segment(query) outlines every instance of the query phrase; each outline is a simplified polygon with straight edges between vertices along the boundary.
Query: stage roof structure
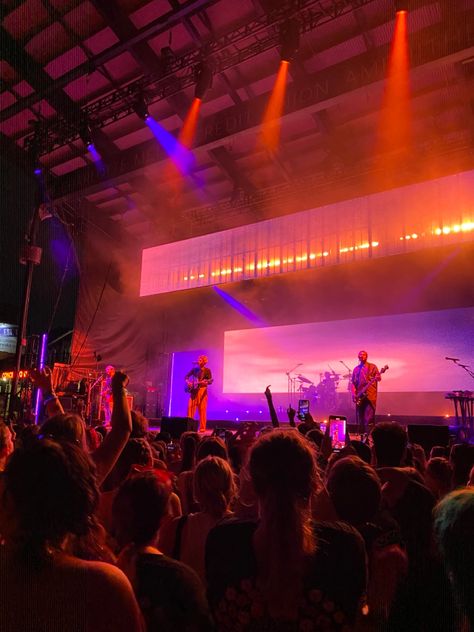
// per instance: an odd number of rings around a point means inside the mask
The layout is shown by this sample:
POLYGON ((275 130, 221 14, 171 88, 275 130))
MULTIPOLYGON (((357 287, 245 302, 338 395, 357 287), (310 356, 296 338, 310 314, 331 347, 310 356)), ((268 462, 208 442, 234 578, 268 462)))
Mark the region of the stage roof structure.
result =
MULTIPOLYGON (((373 162, 388 53, 394 26, 395 8, 393 0, 43 0, 5 0, 0 8, 1 28, 0 140, 3 151, 20 161, 34 150, 45 172, 53 205, 67 219, 83 217, 98 229, 145 247, 223 230, 376 191, 381 188, 373 162), (196 163, 177 195, 175 177, 169 170, 169 160, 133 108, 138 96, 145 95, 150 113, 169 132, 177 136, 195 93, 196 69, 205 62, 213 71, 213 81, 203 100, 193 151, 196 163), (295 60, 291 62, 279 152, 264 151, 256 142, 263 113, 280 63, 279 34, 283 22, 297 18, 301 42, 295 60), (105 166, 100 174, 80 134, 83 121, 89 123, 105 166)), ((411 105, 416 152, 392 183, 401 185, 471 169, 474 164, 474 0, 414 0, 409 15, 411 105)))

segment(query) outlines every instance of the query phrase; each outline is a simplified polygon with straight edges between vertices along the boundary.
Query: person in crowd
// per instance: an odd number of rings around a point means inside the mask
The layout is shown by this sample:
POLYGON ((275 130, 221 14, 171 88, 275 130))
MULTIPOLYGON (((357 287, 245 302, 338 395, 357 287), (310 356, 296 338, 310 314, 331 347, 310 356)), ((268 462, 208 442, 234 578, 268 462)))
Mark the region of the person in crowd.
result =
POLYGON ((408 571, 406 579, 401 583, 390 612, 389 623, 389 630, 398 630, 424 632, 442 631, 448 629, 452 622, 452 601, 449 585, 433 546, 433 510, 436 502, 435 498, 425 484, 422 474, 412 467, 405 467, 405 458, 407 450, 407 435, 405 429, 396 422, 384 422, 376 425, 372 431, 373 451, 377 473, 383 484, 383 499, 384 505, 391 516, 398 524, 408 558, 408 571))
POLYGON ((474 465, 471 469, 469 476, 468 485, 474 487, 474 465))
POLYGON ((182 434, 180 438, 181 459, 180 472, 190 471, 193 470, 196 462, 196 453, 200 438, 198 432, 188 431, 182 434))
POLYGON ((449 459, 453 468, 453 488, 466 486, 471 468, 474 466, 474 445, 466 444, 456 444, 451 447, 449 459))
POLYGON ((433 446, 430 451, 429 458, 440 457, 449 458, 449 451, 447 447, 445 446, 433 446))
POLYGON ((453 469, 448 459, 443 457, 432 457, 427 463, 425 473, 425 483, 437 500, 440 500, 452 490, 453 486, 453 469))
POLYGON ((473 597, 474 575, 474 488, 467 487, 452 492, 443 498, 435 509, 435 534, 449 574, 458 606, 465 620, 460 622, 457 629, 462 630, 474 630, 474 601, 473 597))
POLYGON ((192 476, 188 473, 192 472, 196 463, 196 454, 199 441, 199 434, 195 432, 190 431, 182 434, 180 438, 181 458, 180 469, 177 479, 176 484, 179 495, 181 499, 184 514, 189 513, 194 504, 194 500, 192 482, 192 476))
POLYGON ((365 443, 361 441, 357 440, 350 440, 349 444, 354 450, 357 456, 363 460, 366 463, 370 465, 372 462, 372 452, 369 446, 365 443))
MULTIPOLYGON (((181 500, 183 512, 185 515, 199 510, 199 507, 194 497, 194 483, 193 485, 194 470, 189 470, 181 473, 178 479, 177 487, 181 500)), ((226 444, 219 437, 206 437, 199 441, 196 450, 196 463, 209 456, 216 456, 226 461, 229 460, 227 448, 226 444)))
POLYGON ((258 438, 250 453, 249 470, 259 503, 260 520, 243 522, 231 520, 218 525, 209 533, 206 550, 206 574, 210 604, 214 612, 218 630, 301 629, 313 625, 315 629, 339 630, 356 619, 366 583, 365 548, 362 538, 353 527, 337 524, 329 525, 312 523, 310 501, 318 480, 313 451, 304 437, 292 430, 275 430, 258 438))
MULTIPOLYGON (((128 382, 128 377, 120 372, 115 372, 111 381, 113 404, 113 410, 111 418, 111 428, 98 448, 90 454, 96 466, 98 482, 100 486, 113 467, 127 442, 131 433, 132 427, 131 418, 125 388, 128 382)), ((54 391, 52 383, 52 371, 47 367, 40 370, 31 371, 31 377, 35 385, 41 389, 45 408, 48 418, 42 427, 42 434, 57 440, 68 440, 82 446, 86 451, 87 447, 85 433, 85 426, 83 420, 77 415, 66 415, 57 396, 54 391)))
POLYGON ((0 513, 0 531, 3 543, 0 548, 0 629, 4 632, 32 631, 40 630, 86 632, 138 632, 142 630, 142 620, 130 583, 122 572, 110 564, 79 559, 67 553, 69 537, 85 537, 90 529, 99 494, 93 465, 84 449, 70 442, 61 443, 44 439, 29 442, 27 447, 16 449, 8 460, 2 479, 2 503, 0 513))
POLYGON ((10 427, 3 422, 0 421, 0 472, 4 471, 6 462, 8 458, 13 451, 14 447, 14 437, 10 427))
POLYGON ((196 574, 184 564, 165 556, 157 546, 158 531, 166 514, 171 488, 166 472, 149 472, 135 473, 122 484, 114 501, 113 508, 114 527, 117 539, 122 549, 118 559, 118 564, 130 579, 147 624, 148 632, 182 631, 187 632, 207 632, 213 628, 203 586, 196 574))
POLYGON ((353 525, 360 533, 364 539, 368 555, 369 567, 369 583, 367 593, 369 621, 379 629, 386 624, 398 587, 408 572, 408 562, 406 554, 403 549, 401 537, 396 522, 387 518, 380 510, 382 496, 380 479, 374 469, 357 456, 348 456, 337 461, 330 470, 326 483, 328 492, 339 519, 353 525))
POLYGON ((408 440, 406 431, 398 422, 383 422, 377 424, 373 429, 371 434, 373 445, 373 453, 377 467, 402 467, 404 463, 408 440))
POLYGON ((205 581, 205 546, 209 531, 224 518, 232 515, 230 507, 235 494, 235 486, 233 473, 228 462, 219 457, 208 456, 197 464, 193 475, 194 496, 201 511, 182 516, 169 523, 160 533, 159 544, 163 551, 174 558, 182 561, 195 570, 202 580, 205 581))
POLYGON ((149 427, 148 419, 138 411, 131 411, 131 417, 132 425, 131 438, 147 438, 149 427))

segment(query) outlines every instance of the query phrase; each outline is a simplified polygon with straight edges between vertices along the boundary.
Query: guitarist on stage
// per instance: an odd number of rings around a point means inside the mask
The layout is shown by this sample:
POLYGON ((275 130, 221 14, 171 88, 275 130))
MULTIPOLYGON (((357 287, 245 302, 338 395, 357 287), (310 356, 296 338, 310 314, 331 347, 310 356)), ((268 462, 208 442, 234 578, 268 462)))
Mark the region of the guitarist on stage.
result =
POLYGON ((191 369, 185 376, 186 390, 190 395, 188 403, 188 417, 195 418, 196 410, 198 411, 200 423, 199 432, 205 432, 207 420, 207 400, 208 402, 207 386, 213 382, 212 374, 209 368, 206 367, 208 360, 207 356, 202 355, 198 357, 197 364, 198 366, 191 369))
POLYGON ((377 395, 377 384, 381 379, 380 373, 376 365, 367 361, 368 356, 367 352, 362 350, 358 353, 359 364, 352 370, 352 392, 353 400, 356 405, 356 418, 358 427, 358 431, 362 440, 363 435, 367 436, 374 424, 377 395))

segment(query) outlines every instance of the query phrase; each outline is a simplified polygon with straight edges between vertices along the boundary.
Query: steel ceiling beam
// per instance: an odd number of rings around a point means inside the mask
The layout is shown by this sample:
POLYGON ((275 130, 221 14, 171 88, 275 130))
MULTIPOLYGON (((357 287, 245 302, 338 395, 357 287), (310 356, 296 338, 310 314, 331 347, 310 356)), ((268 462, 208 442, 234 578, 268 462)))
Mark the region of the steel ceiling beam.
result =
POLYGON ((188 0, 180 6, 179 10, 171 11, 158 18, 143 28, 137 31, 136 35, 124 42, 118 42, 90 60, 69 71, 57 79, 53 81, 40 92, 36 92, 20 100, 0 113, 0 123, 44 98, 51 100, 51 95, 60 90, 76 79, 89 73, 93 70, 111 60, 140 42, 145 41, 178 25, 185 17, 194 15, 206 7, 216 4, 219 0, 188 0))
MULTIPOLYGON (((7 60, 10 65, 16 69, 21 76, 37 91, 47 90, 53 82, 51 78, 43 69, 41 65, 34 60, 4 28, 0 25, 0 36, 2 57, 7 60)), ((64 91, 60 90, 52 94, 49 100, 56 111, 71 127, 76 129, 76 137, 80 136, 78 128, 84 113, 78 104, 69 97, 64 91)), ((114 151, 115 147, 104 133, 99 128, 94 139, 101 153, 109 155, 114 151)))
POLYGON ((217 165, 221 168, 237 189, 240 189, 248 194, 254 194, 256 191, 256 187, 238 167, 233 157, 224 146, 219 146, 208 151, 209 155, 217 165))
MULTIPOLYGON (((287 0, 284 4, 280 4, 271 15, 256 19, 211 42, 207 43, 204 50, 195 50, 172 61, 167 75, 156 74, 143 77, 85 107, 83 111, 98 127, 102 127, 126 117, 133 112, 133 97, 139 94, 146 94, 148 103, 154 103, 179 92, 194 83, 194 69, 201 60, 203 55, 212 60, 214 71, 220 73, 276 46, 279 40, 278 25, 290 15, 299 15, 301 33, 308 32, 321 25, 353 11, 354 7, 351 0, 299 0, 295 9, 295 4, 287 0), (234 46, 241 40, 247 40, 251 43, 245 48, 239 49, 234 46)), ((75 129, 68 129, 61 120, 57 126, 51 125, 47 131, 50 136, 56 133, 58 140, 52 142, 43 152, 46 153, 75 139, 75 129)), ((357 0, 357 6, 368 4, 375 0, 357 0)))

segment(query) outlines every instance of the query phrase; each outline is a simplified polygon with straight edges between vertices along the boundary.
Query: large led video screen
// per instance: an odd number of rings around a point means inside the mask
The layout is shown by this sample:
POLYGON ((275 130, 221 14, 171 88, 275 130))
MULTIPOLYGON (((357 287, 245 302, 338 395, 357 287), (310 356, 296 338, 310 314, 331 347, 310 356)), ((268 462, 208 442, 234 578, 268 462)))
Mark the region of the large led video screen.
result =
POLYGON ((208 418, 225 420, 270 419, 263 391, 270 384, 279 418, 285 421, 287 404, 297 405, 298 399, 310 399, 311 412, 317 417, 335 412, 352 415, 353 407, 349 393, 350 373, 356 364, 358 351, 363 349, 368 352, 370 361, 381 367, 389 365, 380 384, 377 414, 448 416, 453 415, 453 404, 444 394, 456 390, 474 390, 474 380, 461 364, 474 368, 474 308, 453 309, 277 326, 225 331, 223 342, 217 341, 214 347, 175 354, 172 393, 169 412, 175 415, 185 415, 187 397, 184 392, 184 375, 201 352, 207 353, 215 381, 209 391, 208 418), (446 357, 458 359, 456 363, 446 357))
POLYGON ((225 332, 223 392, 244 393, 261 392, 267 382, 275 392, 286 392, 288 385, 288 371, 291 377, 303 376, 303 384, 316 383, 327 373, 340 375, 338 390, 345 389, 345 377, 357 362, 358 351, 363 349, 368 352, 370 361, 380 366, 390 366, 379 389, 390 392, 442 392, 457 389, 474 389, 474 380, 467 372, 446 357, 459 359, 461 363, 474 367, 474 308, 456 309, 393 315, 233 331, 225 332))

